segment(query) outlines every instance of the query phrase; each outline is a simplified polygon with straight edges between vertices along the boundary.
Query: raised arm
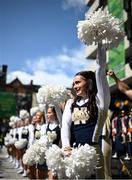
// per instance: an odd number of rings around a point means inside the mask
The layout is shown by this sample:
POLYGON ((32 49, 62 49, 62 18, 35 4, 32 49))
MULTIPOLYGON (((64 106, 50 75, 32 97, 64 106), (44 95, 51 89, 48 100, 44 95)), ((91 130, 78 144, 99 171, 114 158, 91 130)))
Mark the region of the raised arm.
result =
POLYGON ((109 109, 110 99, 110 92, 109 87, 106 76, 106 51, 100 43, 98 46, 97 54, 96 65, 96 75, 97 91, 98 91, 97 94, 97 104, 98 108, 103 110, 107 110, 109 109))
POLYGON ((108 75, 114 79, 116 83, 118 89, 123 93, 130 99, 132 100, 132 89, 125 83, 118 78, 112 70, 110 70, 107 72, 107 76, 108 75))
POLYGON ((110 92, 106 76, 106 50, 101 46, 103 45, 99 44, 98 47, 96 63, 96 74, 97 92, 97 98, 98 114, 98 118, 93 135, 92 141, 94 142, 98 142, 99 138, 100 134, 101 136, 102 130, 106 120, 109 107, 110 103, 110 92))

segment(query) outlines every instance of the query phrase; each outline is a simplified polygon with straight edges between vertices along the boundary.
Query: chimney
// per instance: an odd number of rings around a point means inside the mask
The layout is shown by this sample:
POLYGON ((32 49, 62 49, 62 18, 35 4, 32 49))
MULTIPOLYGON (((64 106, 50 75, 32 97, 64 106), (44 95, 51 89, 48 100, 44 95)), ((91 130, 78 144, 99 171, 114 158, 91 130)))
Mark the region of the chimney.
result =
POLYGON ((4 65, 0 66, 0 84, 6 84, 7 72, 7 65, 4 65))
POLYGON ((30 83, 31 87, 33 84, 33 80, 31 80, 30 83))

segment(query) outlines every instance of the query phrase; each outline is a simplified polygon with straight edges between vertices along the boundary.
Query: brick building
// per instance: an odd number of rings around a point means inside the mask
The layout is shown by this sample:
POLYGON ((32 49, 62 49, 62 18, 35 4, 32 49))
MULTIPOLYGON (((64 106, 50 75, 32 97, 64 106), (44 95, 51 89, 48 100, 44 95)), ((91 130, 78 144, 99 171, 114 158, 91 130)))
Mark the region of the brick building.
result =
POLYGON ((39 90, 37 89, 41 86, 35 85, 33 85, 33 81, 30 82, 30 84, 26 85, 21 82, 18 78, 14 79, 12 82, 8 83, 6 83, 7 70, 7 66, 6 65, 2 65, 0 68, 0 119, 7 118, 8 118, 12 115, 16 115, 18 114, 20 109, 26 109, 29 111, 31 107, 33 102, 33 98, 34 94, 39 90))

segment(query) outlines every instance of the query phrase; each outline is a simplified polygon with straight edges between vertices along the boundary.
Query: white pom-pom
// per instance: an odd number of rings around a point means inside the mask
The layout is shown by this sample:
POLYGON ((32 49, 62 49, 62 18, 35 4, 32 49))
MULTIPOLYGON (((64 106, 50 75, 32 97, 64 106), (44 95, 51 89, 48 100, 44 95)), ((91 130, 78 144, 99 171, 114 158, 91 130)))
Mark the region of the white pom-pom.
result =
POLYGON ((87 144, 83 145, 85 146, 81 146, 72 149, 71 154, 70 156, 64 156, 62 150, 56 145, 52 145, 46 152, 46 161, 49 169, 56 173, 57 174, 59 178, 79 179, 83 179, 91 177, 92 174, 94 174, 94 172, 96 165, 96 153, 95 149, 87 144))
POLYGON ((68 178, 77 179, 83 179, 91 177, 92 174, 94 174, 94 172, 96 165, 96 153, 95 149, 87 144, 83 145, 85 146, 80 146, 77 148, 73 148, 71 154, 71 156, 67 157, 65 157, 66 175, 68 178))
POLYGON ((32 107, 30 110, 30 113, 31 117, 35 115, 37 111, 38 112, 39 111, 39 107, 38 106, 34 106, 36 107, 32 107))
POLYGON ((10 119, 9 126, 11 127, 17 122, 21 120, 18 116, 11 116, 10 119))
POLYGON ((9 126, 12 127, 14 124, 13 120, 12 122, 9 122, 9 126))
POLYGON ((99 8, 98 10, 92 13, 88 14, 88 17, 87 15, 86 20, 80 21, 78 21, 77 27, 78 33, 78 37, 81 41, 87 45, 95 45, 99 43, 102 43, 106 48, 117 47, 121 40, 122 41, 124 37, 124 32, 125 31, 121 30, 121 21, 118 19, 114 17, 107 11, 106 12, 101 9, 103 8, 99 8))
POLYGON ((41 112, 45 112, 46 110, 46 104, 39 104, 39 109, 41 112))
POLYGON ((21 149, 25 148, 28 142, 27 139, 22 139, 20 140, 15 142, 15 144, 14 144, 17 149, 21 149))
POLYGON ((10 143, 12 145, 13 143, 14 145, 17 140, 18 139, 10 137, 9 141, 9 145, 10 143))
POLYGON ((46 161, 48 168, 48 169, 52 170, 53 173, 57 174, 57 175, 59 179, 63 179, 65 176, 65 168, 64 159, 62 151, 57 145, 53 144, 52 147, 49 148, 46 152, 46 161))
POLYGON ((14 123, 21 121, 21 120, 22 119, 17 116, 15 116, 14 119, 14 123))
POLYGON ((26 165, 31 166, 35 164, 35 158, 34 160, 35 152, 33 150, 32 146, 30 146, 30 148, 26 150, 26 152, 23 156, 23 163, 26 165))
POLYGON ((58 104, 65 101, 67 98, 67 89, 63 86, 59 85, 55 86, 49 85, 44 85, 46 86, 41 86, 43 87, 39 88, 37 95, 36 95, 38 103, 44 104, 47 103, 56 103, 58 104))
POLYGON ((29 149, 28 149, 24 155, 23 159, 23 163, 28 165, 30 166, 34 164, 43 164, 45 161, 45 153, 49 146, 49 143, 47 135, 43 136, 43 139, 36 140, 33 145, 31 145, 29 149))
POLYGON ((23 119, 29 118, 29 114, 27 110, 23 109, 21 111, 20 109, 19 116, 22 120, 23 119))
POLYGON ((11 116, 10 119, 11 122, 13 122, 15 118, 15 116, 11 116))
POLYGON ((8 132, 4 138, 4 142, 5 146, 11 145, 10 144, 10 139, 12 139, 11 135, 10 135, 8 132))

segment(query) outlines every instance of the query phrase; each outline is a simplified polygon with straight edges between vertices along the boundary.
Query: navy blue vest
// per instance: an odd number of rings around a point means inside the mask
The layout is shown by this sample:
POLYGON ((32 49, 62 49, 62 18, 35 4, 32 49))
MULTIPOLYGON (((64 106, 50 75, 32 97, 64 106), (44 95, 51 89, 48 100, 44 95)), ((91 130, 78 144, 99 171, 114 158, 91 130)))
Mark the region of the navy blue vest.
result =
POLYGON ((22 137, 23 139, 27 139, 28 141, 29 137, 29 130, 24 128, 23 130, 24 130, 28 131, 25 133, 24 134, 22 130, 22 137))
POLYGON ((59 145, 60 139, 60 127, 58 126, 56 126, 53 130, 49 129, 49 123, 46 130, 46 132, 51 131, 49 132, 55 131, 57 135, 57 137, 53 142, 53 144, 59 145))
POLYGON ((88 111, 87 110, 87 103, 83 104, 85 105, 79 106, 76 104, 74 105, 72 115, 71 133, 71 145, 72 147, 74 143, 74 147, 76 147, 80 144, 81 145, 87 144, 86 143, 90 145, 92 142, 93 133, 95 128, 95 126, 97 122, 97 115, 92 116, 92 117, 90 116, 88 111))

